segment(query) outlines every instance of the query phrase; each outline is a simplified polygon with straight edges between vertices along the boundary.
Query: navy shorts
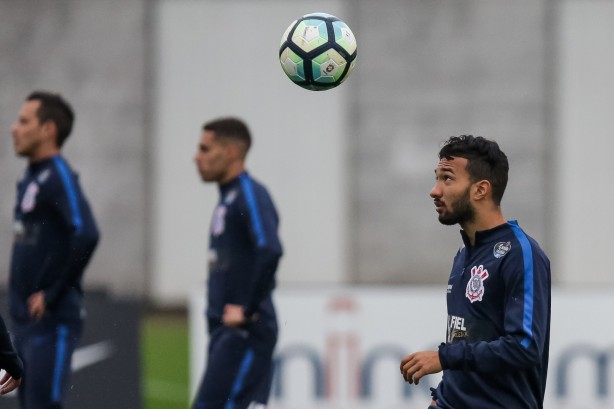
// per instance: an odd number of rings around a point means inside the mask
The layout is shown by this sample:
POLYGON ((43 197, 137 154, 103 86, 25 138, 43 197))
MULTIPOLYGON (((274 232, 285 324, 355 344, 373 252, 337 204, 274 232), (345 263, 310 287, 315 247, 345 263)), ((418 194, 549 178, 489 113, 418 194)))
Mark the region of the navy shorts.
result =
POLYGON ((19 399, 22 408, 39 409, 61 408, 63 399, 70 377, 72 355, 80 340, 82 332, 82 321, 59 322, 44 317, 41 321, 22 324, 13 325, 14 344, 24 364, 24 374, 21 385, 18 390, 19 399))
POLYGON ((273 373, 272 358, 274 343, 263 343, 252 335, 245 329, 220 326, 213 331, 210 336, 207 366, 194 402, 193 409, 244 409, 260 405, 264 407, 267 402, 271 387, 273 373))

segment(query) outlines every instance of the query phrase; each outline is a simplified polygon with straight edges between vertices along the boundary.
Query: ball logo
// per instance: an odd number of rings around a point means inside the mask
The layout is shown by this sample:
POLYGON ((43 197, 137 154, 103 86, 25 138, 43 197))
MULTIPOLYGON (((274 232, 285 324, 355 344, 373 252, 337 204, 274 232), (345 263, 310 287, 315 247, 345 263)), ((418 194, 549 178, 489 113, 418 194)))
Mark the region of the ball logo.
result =
POLYGON ((335 68, 336 67, 332 64, 330 64, 326 67, 325 71, 328 73, 331 73, 335 68))
POLYGON ((482 301, 485 290, 484 286, 484 282, 489 276, 488 270, 484 269, 483 265, 476 267, 472 267, 471 272, 471 276, 467 284, 466 291, 466 296, 470 301, 472 303, 478 301, 482 301))

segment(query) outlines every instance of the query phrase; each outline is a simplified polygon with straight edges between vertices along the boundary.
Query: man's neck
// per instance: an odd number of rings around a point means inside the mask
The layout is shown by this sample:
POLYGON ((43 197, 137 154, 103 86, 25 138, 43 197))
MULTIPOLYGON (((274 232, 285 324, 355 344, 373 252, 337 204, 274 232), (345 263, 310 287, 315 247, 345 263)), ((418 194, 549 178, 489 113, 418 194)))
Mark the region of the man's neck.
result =
POLYGON ((466 234, 469 239, 472 246, 476 245, 475 244, 475 236, 477 231, 483 231, 492 229, 505 223, 506 221, 501 211, 495 211, 497 212, 492 212, 478 219, 471 222, 461 224, 461 227, 466 234))
POLYGON ((60 154, 60 150, 58 149, 50 149, 39 152, 33 154, 28 157, 28 162, 31 163, 41 162, 42 161, 50 158, 59 154, 60 154))
POLYGON ((236 178, 242 173, 245 171, 243 164, 237 164, 236 166, 232 166, 228 171, 223 179, 219 181, 219 185, 221 186, 228 183, 236 178))

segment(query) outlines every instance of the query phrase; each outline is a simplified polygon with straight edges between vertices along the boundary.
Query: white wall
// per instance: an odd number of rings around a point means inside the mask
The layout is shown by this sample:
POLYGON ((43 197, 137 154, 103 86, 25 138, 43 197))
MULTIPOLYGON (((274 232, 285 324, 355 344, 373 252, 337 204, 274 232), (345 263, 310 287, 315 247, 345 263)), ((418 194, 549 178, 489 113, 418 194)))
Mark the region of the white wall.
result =
POLYGON ((281 216, 281 234, 286 253, 281 263, 278 279, 282 283, 341 283, 346 275, 346 180, 345 147, 347 135, 345 83, 336 89, 324 92, 310 92, 292 84, 283 73, 278 60, 278 48, 282 34, 292 21, 307 13, 323 11, 342 17, 341 1, 312 1, 308 4, 296 1, 262 2, 244 1, 180 1, 164 0, 159 2, 156 19, 155 78, 154 138, 157 148, 153 159, 155 184, 153 226, 152 292, 158 303, 185 303, 192 288, 203 286, 206 276, 206 255, 209 217, 218 198, 217 188, 201 184, 192 161, 202 125, 206 120, 223 115, 236 115, 244 118, 250 126, 255 142, 248 160, 248 169, 270 189, 281 216))
POLYGON ((612 186, 610 174, 614 147, 613 105, 614 85, 614 1, 566 1, 562 3, 559 23, 558 106, 558 131, 555 136, 557 170, 551 183, 555 183, 558 194, 551 201, 551 205, 557 216, 555 230, 556 271, 561 283, 577 286, 585 284, 614 283, 614 276, 611 270, 612 236, 614 221, 611 207, 612 186))

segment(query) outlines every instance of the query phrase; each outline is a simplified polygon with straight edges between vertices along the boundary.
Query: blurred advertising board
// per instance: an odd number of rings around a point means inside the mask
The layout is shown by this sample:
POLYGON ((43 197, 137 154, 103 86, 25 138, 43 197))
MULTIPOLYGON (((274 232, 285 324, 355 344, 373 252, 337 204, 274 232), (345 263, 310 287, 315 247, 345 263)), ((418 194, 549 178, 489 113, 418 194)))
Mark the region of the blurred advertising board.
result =
MULTIPOLYGON (((83 335, 79 346, 73 355, 72 364, 72 375, 65 406, 66 409, 101 409, 116 408, 137 409, 141 408, 140 355, 139 351, 141 308, 138 300, 118 300, 102 292, 87 292, 84 301, 86 312, 83 335)), ((0 407, 8 409, 18 409, 17 392, 13 392, 6 396, 0 397, 0 407)), ((8 295, 3 291, 0 295, 0 311, 9 329, 12 327, 8 312, 8 295)))
MULTIPOLYGON (((437 385, 441 375, 426 376, 417 386, 404 383, 398 367, 402 357, 414 351, 436 348, 445 338, 447 316, 445 305, 446 287, 398 287, 394 288, 316 287, 276 289, 275 297, 279 319, 280 335, 275 358, 276 372, 269 404, 270 409, 347 409, 352 408, 377 409, 427 408, 430 401, 430 388, 437 385)), ((609 324, 609 316, 614 309, 614 290, 586 290, 578 291, 555 289, 553 293, 549 374, 545 405, 546 409, 614 408, 614 329, 609 324)), ((206 337, 203 316, 205 300, 202 293, 192 297, 190 311, 191 343, 191 389, 193 394, 198 384, 206 358, 206 337)))

